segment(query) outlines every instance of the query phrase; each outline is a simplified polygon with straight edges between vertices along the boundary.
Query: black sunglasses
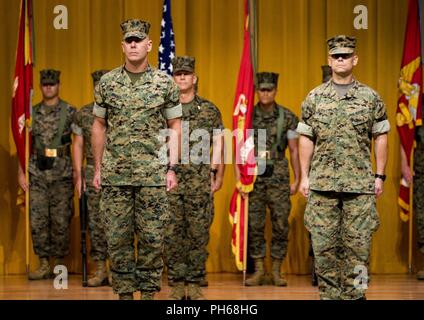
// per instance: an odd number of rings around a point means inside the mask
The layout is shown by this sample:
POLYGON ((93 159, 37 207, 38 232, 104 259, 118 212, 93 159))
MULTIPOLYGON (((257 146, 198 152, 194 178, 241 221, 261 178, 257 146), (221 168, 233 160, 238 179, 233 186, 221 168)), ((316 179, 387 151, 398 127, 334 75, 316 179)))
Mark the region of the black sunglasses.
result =
POLYGON ((125 41, 127 44, 131 44, 133 41, 137 43, 141 42, 143 40, 137 37, 129 37, 125 39, 125 41))
POLYGON ((331 57, 336 60, 339 60, 337 59, 342 58, 344 60, 351 58, 354 55, 351 53, 346 53, 344 54, 332 54, 331 57))

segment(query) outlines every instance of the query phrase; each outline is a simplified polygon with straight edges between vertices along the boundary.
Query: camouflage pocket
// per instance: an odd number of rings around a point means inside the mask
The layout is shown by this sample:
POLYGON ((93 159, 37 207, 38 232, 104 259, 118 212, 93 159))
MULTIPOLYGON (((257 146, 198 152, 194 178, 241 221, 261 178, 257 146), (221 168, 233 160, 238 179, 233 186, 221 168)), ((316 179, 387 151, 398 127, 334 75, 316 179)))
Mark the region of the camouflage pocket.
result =
POLYGON ((322 140, 326 140, 327 139, 332 135, 331 128, 331 118, 329 114, 324 113, 320 113, 315 116, 316 125, 315 132, 315 133, 318 138, 322 140))
POLYGON ((150 97, 146 97, 146 95, 143 99, 145 102, 148 110, 155 109, 162 106, 165 102, 163 98, 161 97, 154 97, 156 96, 150 97))
POLYGON ((367 114, 361 111, 354 114, 349 115, 349 118, 353 126, 356 130, 357 132, 361 134, 371 132, 370 123, 369 118, 367 114))

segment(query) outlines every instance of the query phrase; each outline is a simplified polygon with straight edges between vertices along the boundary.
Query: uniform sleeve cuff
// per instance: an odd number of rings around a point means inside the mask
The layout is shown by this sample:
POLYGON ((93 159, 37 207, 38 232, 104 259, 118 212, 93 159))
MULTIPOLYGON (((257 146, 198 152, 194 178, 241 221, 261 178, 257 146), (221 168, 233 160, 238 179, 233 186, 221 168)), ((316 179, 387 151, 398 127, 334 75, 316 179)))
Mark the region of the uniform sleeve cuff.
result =
POLYGON ((289 140, 296 139, 300 136, 299 135, 295 130, 288 130, 287 133, 287 139, 289 140))
POLYGON ((179 104, 178 105, 168 108, 165 109, 165 117, 168 121, 169 120, 182 117, 182 106, 183 105, 179 104))
POLYGON ((372 128, 372 134, 375 135, 387 133, 390 131, 390 124, 388 120, 384 120, 374 124, 372 128))
POLYGON ((81 136, 83 135, 82 128, 77 125, 78 124, 72 123, 71 126, 72 132, 76 135, 81 136))
POLYGON ((296 131, 298 134, 308 136, 308 137, 313 138, 314 136, 313 131, 311 126, 304 124, 306 123, 299 122, 297 127, 296 131))
POLYGON ((97 117, 101 118, 105 118, 106 116, 106 108, 102 107, 98 106, 100 105, 94 104, 93 110, 93 114, 97 117))

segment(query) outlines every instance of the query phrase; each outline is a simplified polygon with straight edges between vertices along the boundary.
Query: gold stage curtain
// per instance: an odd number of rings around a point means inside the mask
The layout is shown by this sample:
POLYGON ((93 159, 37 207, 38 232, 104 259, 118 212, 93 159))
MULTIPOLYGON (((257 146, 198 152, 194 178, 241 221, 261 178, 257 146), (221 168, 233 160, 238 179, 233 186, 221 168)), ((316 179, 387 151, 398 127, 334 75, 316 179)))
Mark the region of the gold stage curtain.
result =
MULTIPOLYGON (((321 82, 321 65, 326 63, 326 39, 333 35, 346 33, 358 37, 359 64, 355 77, 378 91, 386 102, 392 129, 389 135, 390 152, 384 196, 377 202, 382 224, 374 238, 370 271, 378 273, 402 273, 407 271, 407 225, 400 222, 397 207, 397 196, 400 174, 399 141, 395 125, 398 77, 403 48, 407 1, 391 0, 258 0, 258 71, 275 71, 280 74, 277 102, 286 106, 299 116, 301 103, 308 92, 321 82), (368 30, 354 30, 353 20, 356 16, 353 12, 355 6, 361 4, 368 7, 368 30)), ((78 108, 92 100, 92 84, 90 73, 97 69, 110 69, 122 64, 120 21, 129 18, 142 18, 152 23, 150 35, 154 45, 149 58, 152 65, 156 65, 162 12, 162 0, 151 1, 145 0, 34 0, 35 56, 34 81, 35 85, 34 104, 41 99, 38 83, 40 69, 53 68, 61 70, 61 97, 78 108), (57 30, 53 28, 54 7, 59 4, 68 7, 68 30, 57 30)), ((225 127, 232 128, 232 108, 243 40, 243 0, 172 0, 172 9, 177 55, 191 55, 196 57, 196 68, 200 80, 199 89, 200 95, 214 102, 221 110, 225 127)), ((17 158, 10 127, 10 113, 19 10, 19 1, 0 0, 0 38, 2 42, 0 53, 0 105, 3 111, 0 124, 0 274, 24 273, 25 269, 25 254, 24 211, 15 207, 17 188, 17 158)), ((236 271, 230 244, 231 230, 228 219, 228 206, 235 182, 232 165, 227 165, 223 189, 216 195, 214 221, 210 231, 209 256, 207 267, 208 272, 236 271)), ((288 255, 283 270, 290 273, 303 274, 309 273, 308 236, 303 224, 304 199, 298 194, 292 198, 291 227, 288 255)), ((80 272, 79 218, 73 217, 71 254, 66 260, 71 272, 80 272)), ((39 264, 32 252, 31 261, 32 270, 39 264)), ((266 235, 270 238, 270 226, 268 221, 266 235)))

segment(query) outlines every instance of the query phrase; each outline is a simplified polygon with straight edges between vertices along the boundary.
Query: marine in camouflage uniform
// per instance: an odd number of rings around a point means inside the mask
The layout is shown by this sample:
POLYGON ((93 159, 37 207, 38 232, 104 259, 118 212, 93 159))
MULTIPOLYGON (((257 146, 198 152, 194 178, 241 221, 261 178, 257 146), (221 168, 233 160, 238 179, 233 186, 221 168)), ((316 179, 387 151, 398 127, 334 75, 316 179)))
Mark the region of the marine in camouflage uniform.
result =
POLYGON ((264 236, 266 216, 266 207, 270 209, 272 228, 271 253, 272 261, 272 283, 277 286, 286 286, 287 282, 280 273, 282 264, 287 252, 289 226, 288 219, 291 208, 290 195, 296 193, 299 175, 298 152, 297 148, 298 136, 296 129, 299 119, 288 109, 275 103, 278 80, 278 74, 269 72, 257 73, 259 103, 254 107, 253 122, 253 128, 257 134, 258 130, 266 130, 266 151, 262 149, 257 138, 255 142, 257 157, 266 164, 266 169, 262 174, 257 176, 253 190, 249 196, 249 254, 254 259, 255 271, 254 275, 245 282, 247 286, 263 285, 265 280, 264 260, 266 253, 266 241, 264 236), (287 147, 289 147, 292 167, 294 171, 295 180, 292 186, 290 185, 289 168, 285 153, 287 147))
POLYGON ((309 197, 305 213, 305 226, 311 232, 321 299, 365 299, 365 294, 372 234, 379 227, 379 219, 376 208, 376 197, 380 196, 383 190, 384 172, 387 156, 387 134, 390 128, 384 103, 375 91, 354 79, 352 72, 358 60, 355 53, 356 39, 342 35, 328 39, 329 53, 329 64, 333 70, 332 80, 321 85, 310 92, 302 104, 302 116, 297 130, 301 136, 299 143, 302 178, 299 189, 303 195, 309 197), (372 137, 374 138, 376 154, 376 177, 373 173, 370 159, 372 137))
POLYGON ((45 279, 51 277, 50 257, 55 258, 54 265, 63 265, 63 258, 69 254, 70 236, 70 224, 72 216, 73 185, 72 178, 72 164, 70 154, 70 148, 73 119, 76 109, 72 106, 59 98, 59 85, 60 71, 49 69, 40 71, 40 78, 43 101, 34 106, 32 117, 32 152, 29 163, 30 187, 30 219, 34 252, 40 258, 40 268, 29 274, 29 280, 45 279))
MULTIPOLYGON (((421 253, 424 254, 424 197, 422 196, 424 191, 424 126, 420 126, 416 128, 415 138, 416 144, 416 148, 414 151, 414 174, 412 178, 411 171, 406 158, 405 153, 401 145, 401 154, 402 172, 403 176, 409 184, 413 182, 413 196, 414 216, 416 220, 418 235, 418 247, 421 253)), ((417 280, 424 280, 424 269, 417 272, 417 280)), ((423 100, 424 102, 424 95, 423 100)))
POLYGON ((179 138, 181 127, 180 118, 182 114, 179 99, 179 89, 168 75, 150 66, 147 57, 152 45, 148 35, 150 23, 139 20, 127 20, 121 24, 123 35, 122 47, 125 55, 125 65, 117 68, 104 75, 96 88, 93 112, 95 116, 92 131, 92 146, 95 163, 94 186, 101 191, 100 210, 105 220, 108 254, 111 265, 113 291, 118 294, 120 299, 133 299, 133 292, 141 290, 143 299, 154 299, 154 294, 162 288, 160 280, 163 268, 163 255, 164 235, 169 219, 167 191, 176 187, 177 183, 173 165, 178 162, 178 154, 175 149, 177 144, 174 138, 179 138), (169 141, 171 164, 167 169, 167 163, 158 156, 165 142, 160 137, 161 130, 169 128, 178 134, 171 136, 169 141), (137 237, 137 259, 134 250, 134 233, 137 237))
POLYGON ((170 194, 171 221, 167 230, 166 247, 165 253, 168 269, 168 283, 172 283, 170 298, 180 300, 185 298, 195 300, 204 298, 199 285, 205 278, 206 274, 205 265, 208 254, 206 247, 209 240, 209 231, 213 217, 213 194, 221 187, 224 170, 224 166, 219 156, 220 163, 212 163, 210 155, 210 146, 214 147, 213 152, 221 154, 223 149, 216 148, 217 144, 213 143, 215 139, 222 139, 222 133, 217 134, 214 130, 222 130, 223 126, 219 109, 211 102, 198 96, 195 89, 197 80, 195 73, 195 59, 191 57, 177 57, 172 60, 174 80, 179 85, 183 114, 182 136, 183 140, 182 163, 178 168, 177 175, 180 186, 170 194), (192 141, 196 130, 203 135, 192 141), (205 147, 196 152, 196 145, 205 147), (198 140, 207 134, 208 140, 198 140))
MULTIPOLYGON (((88 220, 88 224, 90 232, 90 256, 96 263, 96 270, 93 277, 89 278, 87 284, 91 287, 95 287, 108 284, 108 274, 106 269, 107 247, 104 228, 99 208, 100 193, 95 191, 91 183, 94 176, 94 161, 91 148, 91 130, 94 118, 93 111, 94 103, 90 103, 79 110, 75 115, 75 135, 73 144, 74 180, 77 194, 80 198, 82 192, 87 191, 88 220), (82 168, 84 156, 86 160, 86 166, 82 168)), ((93 83, 94 87, 96 86, 103 75, 109 71, 105 70, 99 70, 92 73, 93 83)))

